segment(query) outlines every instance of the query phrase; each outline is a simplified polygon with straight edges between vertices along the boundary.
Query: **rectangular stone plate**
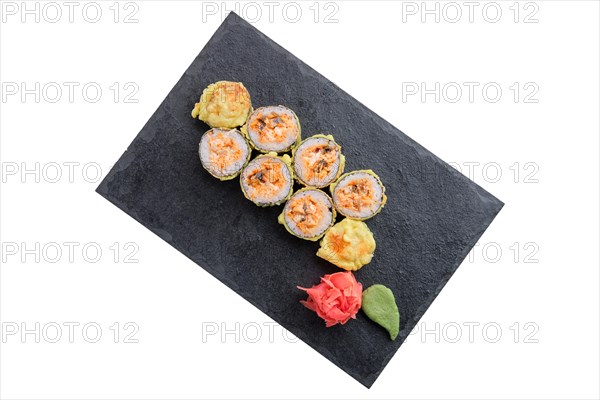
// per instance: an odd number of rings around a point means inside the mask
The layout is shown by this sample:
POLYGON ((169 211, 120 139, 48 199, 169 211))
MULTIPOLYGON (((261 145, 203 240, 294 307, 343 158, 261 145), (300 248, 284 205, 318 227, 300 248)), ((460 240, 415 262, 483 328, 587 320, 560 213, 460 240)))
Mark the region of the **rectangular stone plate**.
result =
MULTIPOLYGON (((453 273, 503 206, 501 202, 404 134, 232 12, 183 75, 97 189, 99 193, 170 244, 364 385, 370 387, 453 273), (301 120, 303 138, 318 133, 332 133, 347 157, 346 171, 371 168, 378 173, 386 187, 389 200, 383 211, 368 222, 378 244, 373 261, 354 274, 365 288, 375 283, 385 284, 394 292, 401 316, 400 335, 392 342, 386 331, 359 312, 356 320, 327 329, 322 320, 298 302, 306 296, 295 285, 309 287, 318 283, 320 276, 342 270, 315 256, 319 244, 294 238, 276 221, 282 207, 260 208, 243 198, 238 179, 222 183, 209 175, 201 166, 198 155, 199 139, 209 127, 189 115, 204 87, 219 80, 242 81, 251 94, 254 107, 283 104, 294 110, 301 120)), ((386 91, 385 86, 372 89, 386 91)))

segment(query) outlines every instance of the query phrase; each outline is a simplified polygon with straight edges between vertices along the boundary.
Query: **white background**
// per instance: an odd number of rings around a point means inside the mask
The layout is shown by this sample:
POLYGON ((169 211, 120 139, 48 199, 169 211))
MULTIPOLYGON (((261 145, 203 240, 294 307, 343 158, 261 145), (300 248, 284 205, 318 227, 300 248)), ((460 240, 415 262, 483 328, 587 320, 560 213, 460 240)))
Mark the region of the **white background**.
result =
MULTIPOLYGON (((98 166, 105 175, 217 28, 231 3, 137 1, 129 5, 99 2, 103 14, 95 24, 82 17, 83 1, 75 8, 71 24, 66 4, 58 3, 63 18, 52 24, 57 11, 38 2, 40 22, 33 13, 22 22, 22 2, 3 2, 1 34, 1 154, 2 168, 1 215, 1 313, 2 327, 0 396, 9 398, 599 398, 599 353, 598 164, 599 136, 599 3, 542 1, 513 5, 513 1, 475 7, 471 23, 466 4, 438 2, 439 15, 421 15, 422 3, 337 1, 331 5, 297 2, 303 14, 294 24, 295 10, 277 5, 270 22, 267 5, 258 1, 250 8, 238 3, 241 15, 254 20, 258 8, 262 14, 255 26, 434 153, 454 165, 507 204, 423 318, 417 331, 407 340, 369 391, 305 344, 285 335, 269 318, 96 193, 98 166), (408 94, 416 87, 434 88, 439 82, 441 98, 408 94), (102 96, 93 104, 93 87, 84 99, 81 88, 88 83, 101 86, 102 96), (84 336, 82 326, 94 322, 103 332, 96 344, 93 325, 84 336), (21 337, 22 329, 34 329, 40 323, 39 344, 33 332, 21 337), (65 82, 77 82, 72 103, 65 82), (476 82, 472 103, 464 82, 476 82), (77 322, 71 344, 66 323, 77 322), (123 18, 134 11, 137 23, 124 23, 123 18), (21 98, 21 82, 34 92, 21 98), (454 103, 456 85, 463 87, 462 97, 454 103), (71 260, 65 242, 76 242, 71 260), (62 97, 54 103, 56 85, 62 87, 62 97), (492 102, 497 86, 503 91, 497 102, 492 102), (35 97, 35 82, 40 82, 39 103, 35 97), (58 323, 63 335, 53 344, 58 323), (103 250, 98 262, 94 262, 96 248, 103 250), (457 8, 463 17, 453 24, 457 8), (503 12, 494 24, 496 7, 503 12)), ((94 9, 87 7, 87 19, 94 19, 94 9)))

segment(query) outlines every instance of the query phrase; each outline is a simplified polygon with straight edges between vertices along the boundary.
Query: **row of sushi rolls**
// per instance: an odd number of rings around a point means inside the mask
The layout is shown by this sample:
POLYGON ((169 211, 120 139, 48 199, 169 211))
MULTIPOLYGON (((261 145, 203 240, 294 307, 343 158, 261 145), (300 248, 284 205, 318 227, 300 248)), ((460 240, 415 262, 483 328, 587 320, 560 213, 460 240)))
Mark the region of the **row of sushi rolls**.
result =
POLYGON ((222 181, 239 178, 243 196, 258 206, 263 207, 284 205, 278 220, 290 234, 308 241, 321 241, 316 255, 346 271, 323 276, 320 283, 310 288, 297 287, 308 294, 308 299, 301 302, 325 321, 327 327, 345 323, 354 318, 361 307, 368 317, 388 330, 391 339, 395 340, 399 330, 399 314, 392 291, 383 285, 376 284, 363 291, 352 273, 372 261, 376 245, 374 236, 364 221, 373 217, 381 211, 387 200, 383 183, 376 173, 368 169, 344 172, 345 160, 342 149, 332 135, 318 134, 302 139, 300 120, 293 110, 281 105, 260 107, 253 109, 249 92, 241 82, 219 81, 206 87, 191 113, 193 118, 198 118, 211 128, 202 135, 199 145, 199 155, 202 166, 212 176, 222 181), (252 149, 261 154, 251 160, 252 149), (294 181, 303 187, 294 192, 294 181), (346 218, 336 223, 337 213, 346 218))

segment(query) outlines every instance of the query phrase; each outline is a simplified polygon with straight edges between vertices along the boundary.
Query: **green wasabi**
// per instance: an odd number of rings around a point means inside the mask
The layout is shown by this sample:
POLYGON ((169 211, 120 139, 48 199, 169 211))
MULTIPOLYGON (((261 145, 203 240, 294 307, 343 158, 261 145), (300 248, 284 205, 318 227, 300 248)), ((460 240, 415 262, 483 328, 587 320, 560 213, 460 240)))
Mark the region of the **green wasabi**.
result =
POLYGON ((362 299, 362 308, 366 315, 372 320, 383 327, 389 332, 391 340, 395 340, 399 332, 399 313, 393 293, 390 289, 380 284, 376 284, 371 286, 363 292, 362 299))

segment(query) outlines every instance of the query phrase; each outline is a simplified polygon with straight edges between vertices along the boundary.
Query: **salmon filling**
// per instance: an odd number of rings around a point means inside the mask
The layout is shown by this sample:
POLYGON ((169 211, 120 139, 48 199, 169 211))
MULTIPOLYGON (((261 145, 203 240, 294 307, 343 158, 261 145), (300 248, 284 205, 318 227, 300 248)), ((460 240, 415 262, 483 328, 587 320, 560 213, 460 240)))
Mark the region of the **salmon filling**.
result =
POLYGON ((261 143, 265 144, 270 143, 280 143, 285 141, 290 137, 296 137, 298 134, 298 128, 295 120, 291 115, 285 114, 280 114, 273 111, 267 114, 260 112, 255 115, 249 123, 249 127, 252 131, 257 133, 257 140, 261 143))
POLYGON ((250 116, 247 123, 240 129, 247 137, 253 147, 262 153, 274 152, 278 153, 290 150, 300 140, 300 126, 298 118, 293 111, 283 106, 267 106, 256 109, 250 116))
POLYGON ((274 153, 269 153, 266 155, 259 156, 251 161, 244 169, 241 174, 240 183, 245 197, 260 206, 271 206, 278 205, 285 201, 292 195, 293 187, 293 174, 290 167, 291 159, 287 154, 279 157, 274 153))
POLYGON ((217 167, 219 171, 225 171, 227 170, 242 159, 242 150, 237 143, 232 137, 227 135, 222 132, 220 132, 208 138, 208 143, 210 155, 209 160, 212 166, 217 167))
POLYGON ((253 189, 256 195, 267 197, 271 196, 277 193, 287 184, 287 180, 285 178, 283 170, 284 166, 281 162, 267 160, 261 163, 259 167, 251 171, 247 176, 246 183, 247 181, 247 186, 253 189))
POLYGON ((278 218, 279 223, 284 225, 289 232, 295 236, 308 240, 315 241, 322 237, 329 228, 333 225, 335 218, 335 211, 332 200, 323 191, 316 189, 301 189, 292 195, 286 204, 282 212, 278 218))
POLYGON ((330 184, 338 178, 344 168, 345 160, 340 147, 333 139, 331 135, 318 134, 308 138, 301 142, 295 150, 294 155, 293 165, 296 176, 299 183, 308 187, 322 188, 330 184))
POLYGON ((328 143, 321 143, 309 147, 303 150, 301 157, 303 165, 304 176, 302 177, 307 181, 322 181, 330 175, 337 162, 338 156, 337 148, 328 143))
POLYGON ((339 188, 336 192, 337 204, 344 209, 359 212, 365 208, 371 208, 374 204, 376 200, 374 195, 375 193, 373 186, 373 182, 367 178, 356 178, 348 182, 343 188, 339 188))
POLYGON ((287 217, 296 224, 296 227, 304 234, 309 235, 313 232, 315 228, 320 226, 321 221, 323 217, 323 211, 317 202, 309 195, 304 196, 291 199, 288 208, 287 217))
POLYGON ((242 133, 234 129, 228 130, 214 128, 204 133, 200 141, 199 148, 199 154, 202 165, 210 174, 219 179, 224 180, 232 179, 239 174, 246 163, 249 157, 251 150, 242 133))

